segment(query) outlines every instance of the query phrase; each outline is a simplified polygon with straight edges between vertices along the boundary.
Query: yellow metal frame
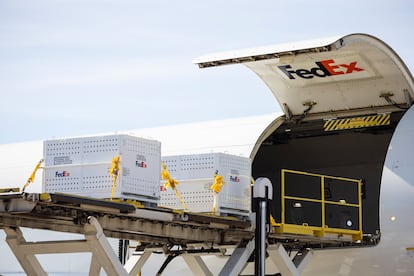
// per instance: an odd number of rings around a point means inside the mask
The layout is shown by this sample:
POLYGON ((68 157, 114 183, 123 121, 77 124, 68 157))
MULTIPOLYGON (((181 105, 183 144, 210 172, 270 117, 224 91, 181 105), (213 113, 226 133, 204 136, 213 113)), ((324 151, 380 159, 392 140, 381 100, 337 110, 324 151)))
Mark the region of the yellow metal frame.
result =
POLYGON ((275 233, 283 233, 305 235, 312 235, 318 237, 323 237, 327 234, 346 235, 351 236, 354 241, 358 241, 362 239, 363 234, 362 225, 362 180, 340 177, 331 176, 294 170, 282 169, 281 174, 281 223, 274 222, 273 224, 275 233), (292 224, 287 224, 285 221, 285 199, 291 199, 319 203, 321 204, 321 226, 310 226, 304 222, 302 225, 292 224), (295 174, 311 176, 320 178, 321 192, 321 199, 317 199, 289 196, 285 195, 285 187, 286 181, 285 174, 290 173, 295 174), (325 214, 325 209, 326 205, 337 205, 358 208, 359 230, 354 230, 339 228, 332 228, 326 225, 325 214), (356 184, 358 188, 358 204, 354 204, 342 202, 338 202, 325 200, 325 179, 334 179, 356 184))

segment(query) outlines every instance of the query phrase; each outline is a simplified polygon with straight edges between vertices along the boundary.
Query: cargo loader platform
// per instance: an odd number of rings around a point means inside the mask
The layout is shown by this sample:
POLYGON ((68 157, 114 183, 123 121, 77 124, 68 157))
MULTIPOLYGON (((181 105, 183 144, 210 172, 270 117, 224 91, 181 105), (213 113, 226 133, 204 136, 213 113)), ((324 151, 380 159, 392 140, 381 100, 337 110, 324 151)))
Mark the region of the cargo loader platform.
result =
MULTIPOLYGON (((105 235, 112 238, 135 240, 151 243, 164 243, 173 240, 178 244, 211 243, 218 245, 235 245, 244 239, 251 239, 253 235, 252 226, 249 220, 242 220, 232 217, 225 217, 181 211, 158 207, 149 207, 137 208, 133 205, 125 203, 64 194, 45 194, 12 192, 0 194, 0 227, 23 227, 73 233, 84 234, 83 225, 87 223, 88 217, 95 217, 103 228, 105 235)), ((314 244, 351 242, 351 239, 338 232, 337 237, 327 236, 308 236, 303 233, 288 232, 284 233, 276 230, 270 234, 269 238, 284 240, 294 238, 300 244, 302 239, 304 244, 314 244)), ((278 223, 275 228, 279 227, 278 223)))
MULTIPOLYGON (((136 251, 142 251, 140 259, 124 267, 129 267, 128 273, 137 274, 156 247, 166 254, 175 255, 178 253, 170 249, 176 246, 181 249, 180 254, 186 261, 193 272, 208 274, 208 270, 200 257, 202 255, 223 255, 228 249, 236 254, 243 248, 244 255, 251 253, 251 243, 254 238, 254 231, 250 221, 240 220, 235 218, 185 212, 164 208, 154 208, 148 207, 138 208, 130 204, 64 194, 45 194, 11 192, 0 194, 0 228, 6 232, 6 240, 18 260, 27 273, 31 271, 37 275, 48 275, 43 271, 34 254, 43 254, 89 252, 93 253, 90 270, 90 275, 98 275, 101 268, 110 274, 127 275, 117 256, 106 240, 108 238, 139 241, 140 246, 136 251), (48 230, 85 235, 85 240, 72 240, 36 242, 26 242, 19 227, 48 230)), ((341 246, 345 243, 354 244, 351 238, 341 234, 333 236, 317 236, 286 233, 278 233, 274 231, 268 236, 269 254, 276 247, 276 255, 281 256, 283 247, 303 253, 304 248, 320 248, 326 246, 341 246)))
POLYGON ((251 239, 250 222, 237 220, 229 218, 215 217, 182 212, 164 208, 137 208, 130 204, 63 194, 29 194, 11 193, 0 195, 0 227, 24 227, 72 233, 84 234, 83 225, 88 223, 88 217, 95 217, 101 225, 107 237, 132 240, 138 240, 142 242, 159 243, 166 243, 173 239, 178 243, 210 242, 217 244, 233 244, 244 238, 251 239))

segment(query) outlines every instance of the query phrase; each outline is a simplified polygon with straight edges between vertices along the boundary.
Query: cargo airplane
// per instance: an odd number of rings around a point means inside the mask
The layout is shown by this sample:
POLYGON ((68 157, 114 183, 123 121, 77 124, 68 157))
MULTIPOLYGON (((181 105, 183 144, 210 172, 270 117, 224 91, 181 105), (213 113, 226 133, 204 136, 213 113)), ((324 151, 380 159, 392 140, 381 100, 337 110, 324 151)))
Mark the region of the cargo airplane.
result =
MULTIPOLYGON (((279 103, 284 113, 140 130, 127 132, 144 137, 149 137, 162 141, 162 155, 198 153, 215 151, 250 156, 252 163, 252 178, 267 177, 273 184, 274 193, 270 209, 276 222, 296 223, 304 227, 321 225, 320 218, 311 203, 319 202, 312 183, 320 176, 334 176, 342 178, 359 179, 363 184, 357 192, 362 204, 347 204, 355 201, 355 190, 337 186, 334 182, 325 181, 323 188, 315 188, 324 200, 333 204, 333 208, 324 210, 322 228, 335 226, 352 231, 361 229, 361 239, 356 242, 326 246, 311 245, 315 253, 300 275, 414 275, 414 222, 413 218, 414 178, 414 148, 411 144, 414 140, 414 111, 412 107, 414 96, 414 80, 406 65, 392 48, 378 38, 365 34, 348 35, 310 41, 220 53, 199 57, 193 62, 201 68, 238 64, 245 65, 264 81, 279 103), (282 187, 285 178, 281 172, 286 169, 301 172, 310 177, 304 181, 294 180, 291 186, 282 187), (309 200, 296 196, 303 192, 313 199, 309 200), (185 136, 175 137, 170 133, 185 133, 185 136), (358 211, 340 209, 348 205, 358 211), (280 199, 287 194, 294 195, 289 199, 280 199)), ((42 142, 0 145, 0 171, 2 185, 25 182, 23 171, 30 171, 31 166, 42 156, 42 142)), ((43 260, 47 269, 57 275, 68 271, 75 275, 84 275, 89 270, 84 260, 73 255, 61 262, 53 261, 55 256, 43 260)), ((0 273, 18 275, 22 271, 5 243, 1 241, 0 273)), ((226 259, 213 256, 204 259, 213 276, 218 274, 226 259)), ((166 274, 176 273, 191 274, 177 258, 166 270, 166 274)), ((143 267, 142 275, 151 275, 155 273, 154 260, 143 267)), ((276 266, 268 265, 268 273, 274 275, 281 272, 276 266)), ((39 178, 29 189, 39 192, 41 186, 39 178)), ((43 233, 26 231, 35 238, 43 233)))

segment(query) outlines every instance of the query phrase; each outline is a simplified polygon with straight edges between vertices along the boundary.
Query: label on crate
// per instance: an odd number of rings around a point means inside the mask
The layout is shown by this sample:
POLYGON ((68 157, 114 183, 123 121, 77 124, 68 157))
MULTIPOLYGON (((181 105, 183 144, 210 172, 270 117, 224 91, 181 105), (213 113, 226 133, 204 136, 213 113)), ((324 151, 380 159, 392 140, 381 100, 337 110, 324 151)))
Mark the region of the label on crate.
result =
POLYGON ((56 165, 65 165, 72 164, 72 159, 71 161, 70 156, 56 156, 58 157, 54 157, 54 159, 52 160, 54 160, 53 164, 56 165))
POLYGON ((122 167, 122 175, 125 176, 129 176, 130 174, 130 169, 127 167, 122 167))
POLYGON ((140 154, 137 154, 136 158, 136 162, 135 163, 136 167, 141 168, 147 168, 148 166, 147 162, 145 161, 147 161, 145 156, 140 154))
POLYGON ((229 177, 230 181, 233 182, 238 183, 240 182, 239 171, 235 169, 231 169, 230 172, 231 173, 229 177))

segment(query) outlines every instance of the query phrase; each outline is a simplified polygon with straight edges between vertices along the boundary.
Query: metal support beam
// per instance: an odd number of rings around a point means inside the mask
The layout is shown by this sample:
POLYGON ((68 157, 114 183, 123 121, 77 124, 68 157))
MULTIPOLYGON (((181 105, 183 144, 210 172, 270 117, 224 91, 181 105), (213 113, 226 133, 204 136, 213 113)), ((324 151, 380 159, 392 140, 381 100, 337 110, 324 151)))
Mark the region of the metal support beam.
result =
POLYGON ((142 268, 151 255, 153 253, 150 251, 145 251, 140 255, 136 254, 132 254, 128 260, 124 267, 129 274, 131 276, 135 276, 139 273, 141 272, 142 268))
POLYGON ((6 236, 6 241, 16 257, 26 274, 29 275, 47 276, 47 273, 43 269, 36 257, 33 253, 27 253, 21 248, 21 244, 25 244, 26 242, 20 229, 18 228, 12 229, 14 228, 5 227, 4 229, 6 233, 7 237, 6 236))
POLYGON ((204 262, 201 257, 202 256, 198 256, 189 254, 185 254, 181 255, 193 273, 193 275, 200 275, 211 276, 213 275, 204 262))
POLYGON ((222 269, 219 274, 219 276, 238 275, 242 272, 246 265, 249 258, 252 254, 254 250, 255 242, 254 238, 247 243, 243 242, 234 250, 234 251, 222 269))
POLYGON ((94 254, 92 254, 91 262, 89 270, 89 276, 99 276, 102 267, 96 255, 94 254))
POLYGON ((294 265, 295 263, 296 268, 300 274, 302 273, 304 269, 311 259, 314 253, 313 250, 309 249, 304 249, 304 250, 297 252, 293 260, 294 265))
POLYGON ((42 267, 35 255, 40 254, 76 253, 85 252, 92 252, 92 256, 89 274, 91 276, 99 276, 102 267, 108 275, 129 275, 119 261, 118 258, 103 233, 102 228, 94 217, 90 217, 87 224, 84 224, 85 240, 48 241, 32 242, 26 242, 20 229, 18 228, 5 227, 6 237, 6 241, 10 247, 26 274, 31 275, 37 275, 46 276, 47 274, 42 267))
POLYGON ((103 268, 108 275, 112 275, 127 276, 128 274, 120 262, 114 251, 105 236, 102 228, 99 223, 95 217, 88 217, 88 223, 84 225, 85 231, 85 237, 88 242, 89 247, 92 253, 96 256, 100 263, 103 268))
POLYGON ((276 246, 268 247, 268 252, 271 259, 277 267, 280 272, 283 276, 300 276, 300 273, 302 273, 306 264, 310 261, 312 254, 313 256, 313 251, 309 249, 304 250, 297 253, 293 260, 290 258, 288 254, 284 248, 282 244, 276 244, 276 246))
POLYGON ((272 250, 269 248, 268 252, 271 259, 277 267, 280 272, 283 276, 298 276, 300 275, 291 259, 284 248, 282 244, 277 244, 272 250))
POLYGON ((90 252, 89 248, 85 240, 69 240, 65 241, 48 241, 30 242, 20 243, 19 248, 26 254, 50 254, 69 253, 73 253, 90 252))

